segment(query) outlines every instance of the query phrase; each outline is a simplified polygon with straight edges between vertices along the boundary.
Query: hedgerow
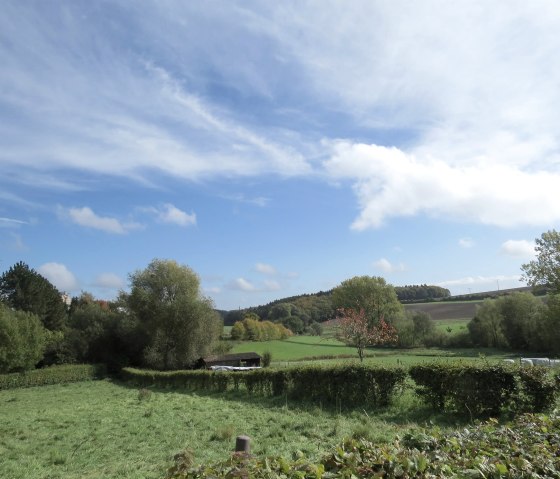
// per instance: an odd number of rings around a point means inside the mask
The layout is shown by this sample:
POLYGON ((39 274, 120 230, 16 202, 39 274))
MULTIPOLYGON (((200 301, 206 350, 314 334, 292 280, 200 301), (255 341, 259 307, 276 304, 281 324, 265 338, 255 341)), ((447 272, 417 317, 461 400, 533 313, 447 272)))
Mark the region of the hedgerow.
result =
POLYGON ((18 373, 0 375, 0 390, 27 387, 66 383, 97 379, 104 377, 106 373, 104 367, 100 365, 93 365, 82 364, 78 365, 63 365, 55 366, 18 373))
POLYGON ((387 405, 403 384, 406 377, 406 371, 401 368, 368 367, 360 365, 349 365, 345 366, 312 366, 284 369, 264 369, 242 372, 188 371, 190 370, 167 372, 147 371, 130 368, 124 368, 121 375, 124 380, 140 387, 154 386, 159 387, 179 387, 194 390, 203 390, 216 391, 237 390, 242 387, 250 394, 269 396, 282 396, 316 403, 340 405, 371 405, 382 406, 387 405))
POLYGON ((539 412, 551 408, 556 398, 556 383, 549 370, 539 367, 522 368, 497 364, 434 363, 411 366, 409 374, 416 384, 416 393, 436 410, 453 411, 476 417, 495 415, 508 411, 517 412, 539 412))
POLYGON ((513 478, 560 478, 560 420, 559 416, 531 415, 522 415, 512 424, 500 425, 494 420, 451 433, 445 433, 438 429, 422 430, 397 438, 393 444, 379 446, 365 440, 347 440, 318 462, 311 462, 301 454, 294 461, 283 458, 266 458, 236 453, 226 460, 217 464, 192 467, 192 458, 180 453, 175 458, 175 465, 168 470, 167 479, 198 479, 213 478, 217 479, 249 477, 256 479, 275 479, 366 478, 379 477, 428 479, 433 478, 513 478))

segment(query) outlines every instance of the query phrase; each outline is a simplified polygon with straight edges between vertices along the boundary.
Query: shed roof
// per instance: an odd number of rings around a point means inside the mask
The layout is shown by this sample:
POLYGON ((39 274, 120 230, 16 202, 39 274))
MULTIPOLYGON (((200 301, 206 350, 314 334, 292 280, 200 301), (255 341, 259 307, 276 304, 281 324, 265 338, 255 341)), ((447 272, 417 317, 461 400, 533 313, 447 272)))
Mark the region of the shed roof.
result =
POLYGON ((229 354, 217 356, 209 356, 202 359, 206 362, 225 361, 243 360, 254 359, 261 359, 261 357, 258 353, 254 352, 248 352, 242 353, 229 354))

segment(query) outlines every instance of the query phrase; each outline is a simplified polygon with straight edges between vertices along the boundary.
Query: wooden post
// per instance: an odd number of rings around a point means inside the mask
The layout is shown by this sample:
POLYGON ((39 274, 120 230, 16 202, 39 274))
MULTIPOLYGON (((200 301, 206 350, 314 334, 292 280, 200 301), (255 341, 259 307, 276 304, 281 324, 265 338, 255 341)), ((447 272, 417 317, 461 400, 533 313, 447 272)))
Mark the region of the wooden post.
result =
POLYGON ((235 452, 243 452, 249 454, 250 452, 250 437, 243 435, 239 436, 237 436, 236 441, 235 452))

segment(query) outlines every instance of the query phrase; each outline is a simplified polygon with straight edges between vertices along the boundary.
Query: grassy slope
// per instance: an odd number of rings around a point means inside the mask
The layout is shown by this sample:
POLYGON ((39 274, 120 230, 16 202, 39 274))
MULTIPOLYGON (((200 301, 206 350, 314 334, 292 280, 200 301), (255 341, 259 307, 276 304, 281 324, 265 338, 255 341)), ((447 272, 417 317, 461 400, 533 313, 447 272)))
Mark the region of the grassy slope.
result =
POLYGON ((48 386, 0 392, 0 477, 14 479, 42 478, 46 479, 95 478, 161 478, 172 462, 173 455, 187 448, 193 450, 196 465, 225 459, 233 448, 235 435, 247 434, 252 438, 253 452, 263 455, 283 455, 290 458, 298 449, 311 457, 318 457, 344 437, 363 435, 377 441, 391 441, 399 430, 411 428, 407 423, 417 410, 403 403, 379 414, 372 411, 360 411, 338 414, 315 407, 300 409, 281 400, 247 397, 245 393, 201 396, 174 391, 154 391, 148 399, 139 400, 139 391, 106 381, 95 381, 59 386, 48 386))

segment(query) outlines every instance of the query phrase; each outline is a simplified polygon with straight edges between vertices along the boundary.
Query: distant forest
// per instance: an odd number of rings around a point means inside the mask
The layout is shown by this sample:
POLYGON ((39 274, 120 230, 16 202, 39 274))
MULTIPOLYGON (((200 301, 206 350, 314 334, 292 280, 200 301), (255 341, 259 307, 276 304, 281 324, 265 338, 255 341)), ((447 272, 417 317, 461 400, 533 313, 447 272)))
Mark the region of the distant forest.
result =
MULTIPOLYGON (((281 323, 296 333, 306 332, 316 324, 335 318, 335 312, 331 300, 332 290, 309 294, 305 294, 279 299, 264 305, 229 311, 218 311, 223 316, 225 325, 232 325, 237 321, 241 321, 247 314, 254 313, 261 319, 281 323)), ((451 297, 448 289, 437 286, 423 284, 425 285, 410 285, 395 287, 398 298, 402 303, 438 300, 451 297)))

